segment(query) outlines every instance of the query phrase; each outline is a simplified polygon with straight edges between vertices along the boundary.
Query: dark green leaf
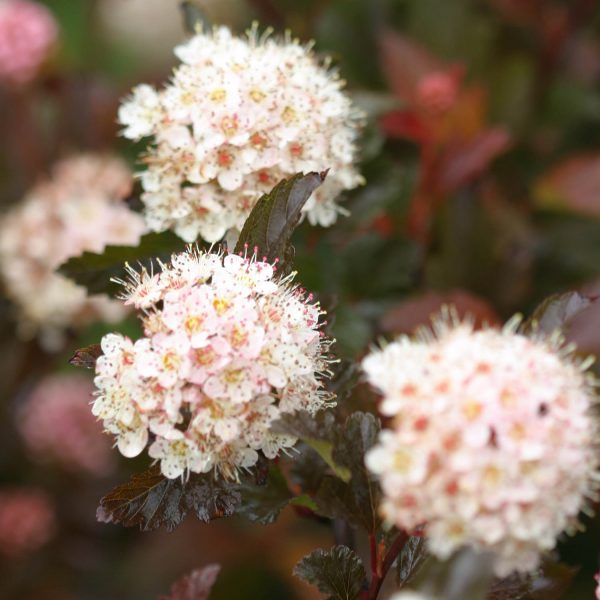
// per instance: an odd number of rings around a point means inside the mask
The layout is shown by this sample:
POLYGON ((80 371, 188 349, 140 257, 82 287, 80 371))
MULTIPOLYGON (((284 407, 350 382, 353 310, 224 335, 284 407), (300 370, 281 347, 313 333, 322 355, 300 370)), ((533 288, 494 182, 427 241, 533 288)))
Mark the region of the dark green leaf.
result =
POLYGON ((69 361, 69 363, 76 367, 81 367, 90 369, 94 369, 97 360, 102 354, 102 350, 100 344, 93 344, 77 350, 69 361))
POLYGON ((421 567, 428 557, 428 553, 426 549, 426 541, 424 537, 420 536, 411 536, 404 545, 397 559, 397 585, 402 586, 410 582, 421 567))
POLYGON ((366 575, 365 570, 360 560, 352 550, 345 546, 337 546, 328 551, 318 549, 302 559, 294 568, 294 575, 315 586, 329 599, 340 600, 356 600, 365 584, 366 575))
POLYGON ((250 520, 263 524, 269 524, 274 522, 283 508, 292 500, 293 496, 289 490, 285 479, 280 470, 272 465, 265 485, 247 484, 241 485, 242 502, 237 512, 250 520))
POLYGON ((289 254, 289 244, 292 234, 300 219, 302 208, 316 188, 320 186, 326 177, 326 172, 320 173, 313 172, 305 175, 298 174, 277 184, 270 193, 264 195, 260 198, 243 226, 238 242, 235 248, 235 253, 244 252, 246 247, 252 249, 257 247, 260 255, 266 257, 269 262, 279 259, 279 266, 285 270, 286 259, 289 254))
POLYGON ((211 590, 215 583, 221 567, 217 564, 213 564, 194 570, 175 582, 172 586, 169 596, 163 596, 159 600, 208 600, 211 590))
POLYGON ((238 485, 214 477, 212 473, 204 474, 192 474, 185 483, 181 478, 167 479, 160 472, 157 465, 142 473, 133 476, 130 481, 117 487, 101 499, 97 512, 97 519, 102 522, 120 524, 126 527, 139 526, 142 531, 148 531, 164 526, 171 531, 181 524, 188 512, 194 512, 199 519, 205 522, 218 518, 232 515, 238 508, 241 497, 238 485))
POLYGON ((351 415, 347 420, 343 430, 339 432, 334 446, 332 455, 335 463, 350 470, 352 476, 349 484, 354 498, 354 504, 359 514, 362 525, 367 531, 372 532, 376 530, 379 522, 377 515, 377 508, 379 504, 379 486, 367 471, 365 463, 365 453, 375 444, 380 428, 379 420, 371 414, 358 412, 351 415))
POLYGON ((577 570, 560 563, 547 560, 536 570, 527 574, 514 574, 506 578, 494 580, 487 593, 486 600, 559 600, 568 589, 577 570))
POLYGON ((185 30, 192 35, 203 30, 208 30, 211 28, 211 24, 202 8, 195 2, 191 0, 185 0, 180 3, 185 30))
POLYGON ((545 300, 537 307, 532 316, 524 325, 524 329, 549 334, 556 330, 564 330, 567 326, 569 321, 574 318, 577 314, 589 307, 594 301, 594 299, 583 295, 578 292, 566 292, 568 293, 552 295, 545 300))
POLYGON ((172 253, 183 250, 185 245, 178 237, 168 231, 164 233, 151 233, 142 237, 138 246, 107 246, 102 254, 86 252, 79 256, 69 259, 58 268, 58 272, 86 288, 90 294, 108 293, 113 295, 121 291, 121 286, 111 279, 124 277, 124 262, 130 262, 133 266, 138 263, 147 267, 157 258, 168 260, 172 253))

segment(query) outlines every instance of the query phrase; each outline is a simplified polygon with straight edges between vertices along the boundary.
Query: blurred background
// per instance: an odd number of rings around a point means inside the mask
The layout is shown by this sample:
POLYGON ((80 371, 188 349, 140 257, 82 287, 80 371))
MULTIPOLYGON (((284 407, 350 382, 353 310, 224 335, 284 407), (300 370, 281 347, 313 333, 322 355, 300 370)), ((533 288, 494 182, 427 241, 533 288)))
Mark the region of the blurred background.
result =
MULTIPOLYGON (((368 115, 359 161, 368 185, 349 193, 345 206, 351 213, 329 230, 303 224, 295 234, 297 278, 335 312, 333 329, 340 357, 357 360, 376 338, 411 331, 447 302, 481 322, 500 323, 518 311, 528 315, 547 295, 572 290, 600 296, 600 2, 588 0, 196 0, 207 23, 224 24, 241 33, 254 21, 314 42, 316 53, 331 56, 355 101, 368 115)), ((27 228, 5 219, 0 232, 0 265, 4 289, 0 319, 0 598, 47 600, 153 599, 168 593, 171 583, 191 569, 218 561, 223 567, 211 598, 304 599, 319 597, 290 574, 294 564, 314 547, 330 547, 334 540, 331 526, 286 509, 275 526, 253 525, 234 518, 205 525, 190 518, 177 531, 144 533, 95 522, 97 499, 146 465, 148 459, 122 460, 89 412, 92 373, 78 372, 67 363, 75 349, 97 341, 104 332, 116 330, 137 336, 134 319, 78 301, 78 317, 49 332, 31 322, 54 318, 61 307, 61 296, 48 317, 42 310, 35 282, 65 258, 94 248, 95 210, 68 218, 41 206, 61 194, 59 162, 81 153, 119 156, 132 170, 142 147, 118 138, 117 107, 134 84, 165 82, 176 62, 171 49, 186 36, 178 0, 47 0, 32 7, 13 0, 0 1, 0 210, 7 215, 30 203, 27 228)), ((582 565, 566 598, 591 598, 598 561, 600 521, 587 519, 588 532, 560 543, 560 557, 568 563, 582 565)), ((591 307, 569 322, 568 333, 584 353, 600 353, 600 309, 591 307)), ((81 186, 69 194, 87 194, 100 171, 82 169, 81 186)), ((374 407, 369 392, 359 385, 348 406, 374 407)), ((118 193, 136 210, 135 187, 127 176, 118 193)))

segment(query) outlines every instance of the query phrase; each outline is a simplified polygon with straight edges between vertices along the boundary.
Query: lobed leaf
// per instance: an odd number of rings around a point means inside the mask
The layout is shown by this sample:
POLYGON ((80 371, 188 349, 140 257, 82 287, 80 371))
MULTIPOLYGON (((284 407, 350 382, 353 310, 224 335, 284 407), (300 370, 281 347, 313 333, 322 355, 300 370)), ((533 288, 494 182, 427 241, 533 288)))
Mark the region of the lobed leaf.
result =
POLYGON ((306 556, 296 565, 293 571, 295 575, 308 583, 317 587, 328 599, 339 600, 356 600, 366 583, 366 573, 361 561, 355 553, 346 546, 337 546, 328 551, 317 550, 306 556))
POLYGON ((127 483, 118 486, 101 499, 97 512, 97 518, 100 522, 120 524, 126 527, 138 526, 143 531, 150 531, 162 526, 171 531, 180 525, 189 512, 194 512, 199 519, 205 522, 232 515, 239 507, 241 500, 239 485, 223 480, 217 480, 212 473, 204 474, 192 474, 186 482, 181 479, 167 479, 161 474, 158 466, 154 466, 142 473, 134 475, 127 483))
POLYGON ((251 249, 257 247, 261 255, 265 257, 269 262, 273 262, 278 258, 280 267, 285 267, 289 253, 289 245, 292 234, 300 220, 302 209, 311 195, 323 182, 326 176, 326 172, 318 173, 313 172, 306 174, 297 174, 290 178, 280 181, 271 191, 260 198, 244 224, 234 252, 244 252, 246 246, 251 249))
POLYGON ((379 486, 367 470, 365 463, 365 454, 376 442, 380 429, 380 422, 374 415, 366 413, 356 412, 347 419, 343 431, 339 433, 333 451, 332 455, 337 464, 348 469, 352 475, 349 485, 359 514, 363 525, 367 531, 374 532, 377 528, 379 521, 377 514, 380 493, 379 486))
POLYGON ((306 411, 300 411, 294 414, 282 414, 280 418, 275 421, 271 424, 271 432, 278 433, 289 435, 304 440, 312 440, 333 442, 334 437, 339 427, 336 423, 335 416, 331 411, 323 410, 314 415, 306 411))
POLYGON ((148 267, 152 261, 158 258, 168 260, 173 252, 183 251, 185 245, 175 234, 168 232, 147 234, 142 237, 138 246, 107 246, 101 254, 85 252, 79 256, 71 258, 58 267, 58 272, 78 284, 86 287, 90 294, 105 294, 116 295, 121 289, 120 285, 111 280, 115 278, 121 278, 125 275, 124 262, 138 263, 148 267))
POLYGON ((177 581, 172 586, 169 596, 163 596, 158 600, 208 600, 211 590, 215 583, 221 568, 219 564, 211 564, 199 569, 194 570, 177 581))
POLYGON ((396 578, 398 586, 403 586, 411 581, 422 566, 429 556, 426 547, 426 541, 424 536, 410 536, 404 545, 398 557, 396 564, 397 569, 396 574, 396 578))
POLYGON ((313 448, 303 443, 299 443, 296 447, 299 453, 294 458, 291 462, 290 471, 290 476, 292 483, 300 487, 303 492, 313 495, 317 492, 328 470, 326 463, 313 448))
POLYGON ((241 489, 241 504, 237 512, 251 521, 257 522, 261 524, 269 524, 275 522, 281 511, 289 503, 293 500, 293 496, 289 489, 286 481, 280 470, 273 465, 269 470, 268 476, 266 481, 263 485, 251 484, 242 484, 241 489))

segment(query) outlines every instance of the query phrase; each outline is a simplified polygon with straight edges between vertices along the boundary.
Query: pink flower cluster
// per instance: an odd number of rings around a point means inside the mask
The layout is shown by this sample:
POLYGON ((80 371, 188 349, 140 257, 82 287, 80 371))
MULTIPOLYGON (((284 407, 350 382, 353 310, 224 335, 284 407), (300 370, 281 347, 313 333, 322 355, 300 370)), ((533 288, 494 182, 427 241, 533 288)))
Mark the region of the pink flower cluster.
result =
POLYGON ((54 510, 48 497, 43 491, 36 489, 16 488, 11 490, 7 489, 0 491, 0 554, 11 557, 18 557, 36 550, 49 541, 53 534, 56 526, 54 510))
POLYGON ((292 276, 277 278, 272 265, 256 258, 205 252, 190 248, 188 252, 173 256, 170 265, 161 264, 160 274, 130 270, 131 280, 126 285, 125 302, 141 310, 145 336, 135 342, 117 334, 106 335, 101 342, 103 354, 97 361, 95 383, 98 390, 92 413, 104 421, 105 428, 115 436, 120 453, 130 457, 139 454, 151 438, 150 456, 160 461, 164 476, 175 478, 190 471, 205 472, 215 468, 226 477, 237 477, 237 469, 250 467, 257 462, 259 450, 270 459, 295 443, 295 438, 271 432, 270 424, 282 414, 303 410, 314 412, 332 403, 332 396, 322 389, 321 376, 328 374, 326 353, 330 343, 319 331, 320 306, 291 283, 292 276))
POLYGON ((87 377, 64 375, 55 375, 43 379, 35 388, 20 410, 17 424, 26 446, 33 457, 40 462, 55 461, 69 470, 81 471, 100 476, 109 474, 114 464, 109 441, 102 433, 102 429, 90 413, 87 398, 92 399, 93 387, 87 377))
POLYGON ((342 191, 354 188, 363 181, 354 164, 357 153, 355 143, 362 116, 342 90, 344 83, 335 72, 320 64, 310 50, 288 36, 282 40, 257 35, 256 28, 249 32, 247 39, 235 37, 223 26, 210 33, 199 33, 174 50, 181 63, 175 70, 171 82, 159 92, 149 85, 138 85, 119 110, 119 120, 124 125, 123 136, 132 139, 151 137, 152 144, 143 156, 148 169, 142 174, 143 198, 148 226, 156 232, 171 228, 184 240, 192 243, 199 236, 210 242, 217 242, 229 231, 238 232, 258 198, 273 188, 278 181, 298 172, 330 170, 327 179, 311 197, 303 209, 311 223, 330 227, 342 210, 335 201, 342 191))
POLYGON ((20 332, 25 338, 39 334, 43 344, 50 350, 60 348, 65 328, 82 326, 94 320, 116 321, 122 319, 126 312, 121 304, 102 296, 88 297, 85 289, 55 272, 56 268, 70 257, 77 256, 84 251, 102 252, 106 245, 136 245, 145 230, 143 218, 129 210, 123 199, 130 190, 132 181, 130 172, 121 160, 107 156, 83 154, 58 162, 53 171, 52 178, 35 186, 21 203, 12 208, 0 223, 0 271, 8 296, 20 310, 20 332))
POLYGON ((0 82, 12 84, 24 84, 33 79, 48 56, 57 38, 57 25, 52 15, 45 6, 36 2, 31 2, 27 0, 0 0, 0 82))
POLYGON ((366 456, 367 467, 380 478, 384 496, 381 508, 385 518, 408 531, 426 522, 430 551, 443 559, 465 544, 496 553, 496 574, 530 570, 537 565, 540 553, 553 548, 560 533, 576 528, 578 512, 587 505, 598 483, 598 429, 591 414, 593 378, 584 372, 589 363, 580 363, 572 357, 558 335, 543 338, 528 337, 516 332, 517 320, 510 322, 503 331, 488 329, 475 332, 469 324, 441 319, 417 340, 404 337, 369 355, 362 364, 369 381, 383 393, 380 412, 391 419, 390 427, 381 432, 379 442, 366 456))

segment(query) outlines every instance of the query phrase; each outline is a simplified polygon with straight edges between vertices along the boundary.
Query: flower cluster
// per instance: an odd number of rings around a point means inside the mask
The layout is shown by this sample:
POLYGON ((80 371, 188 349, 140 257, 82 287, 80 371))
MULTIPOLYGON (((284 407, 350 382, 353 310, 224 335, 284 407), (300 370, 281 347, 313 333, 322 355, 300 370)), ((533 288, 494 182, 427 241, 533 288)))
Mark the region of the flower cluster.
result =
POLYGON ((342 190, 354 188, 363 180, 352 165, 356 155, 355 140, 361 116, 341 90, 343 83, 335 73, 320 65, 310 50, 288 37, 281 42, 269 37, 258 37, 255 29, 248 33, 248 39, 234 38, 227 28, 218 28, 212 34, 200 33, 176 48, 175 53, 182 63, 175 71, 171 82, 160 92, 146 84, 135 87, 132 96, 120 107, 119 120, 125 127, 123 135, 131 140, 151 136, 153 142, 144 159, 148 169, 142 174, 143 195, 147 221, 151 229, 160 231, 171 228, 186 241, 193 241, 199 236, 210 242, 218 241, 229 231, 239 230, 259 197, 272 189, 278 181, 298 172, 330 170, 327 180, 310 198, 304 209, 311 223, 329 226, 335 221, 340 210, 334 200, 342 190))
POLYGON ((434 332, 424 331, 418 340, 403 337, 367 357, 362 364, 370 382, 382 392, 381 414, 391 418, 391 427, 382 431, 378 444, 366 455, 367 466, 380 478, 384 495, 381 512, 388 520, 408 530, 426 522, 430 550, 443 559, 464 544, 496 553, 496 574, 503 575, 513 570, 528 571, 537 565, 540 553, 553 548, 559 533, 575 529, 578 514, 592 495, 600 460, 596 448, 598 432, 590 411, 593 398, 593 378, 584 372, 589 363, 577 363, 558 335, 528 337, 517 332, 517 320, 508 323, 502 331, 489 329, 479 331, 446 315, 434 324, 434 332))
POLYGON ((1 0, 0 5, 0 81, 12 84, 23 84, 32 80, 47 57, 57 38, 57 25, 52 15, 45 6, 36 2, 31 2, 27 0, 1 0))
POLYGON ((322 313, 318 304, 291 283, 292 276, 277 278, 271 265, 256 258, 205 252, 190 248, 187 252, 177 255, 157 273, 130 271, 131 280, 126 284, 125 302, 141 310, 145 336, 135 342, 116 334, 105 335, 101 343, 103 354, 97 361, 95 383, 98 389, 93 412, 115 436, 120 453, 129 457, 139 454, 152 437, 149 456, 161 461, 161 470, 166 477, 175 478, 190 471, 205 472, 215 468, 226 477, 237 477, 237 469, 250 467, 257 462, 259 450, 269 459, 296 442, 292 437, 271 432, 270 424, 282 414, 303 410, 314 412, 331 403, 333 397, 322 389, 321 377, 327 374, 327 351, 330 343, 320 332, 319 318, 322 313))
POLYGON ((47 495, 39 489, 16 488, 12 490, 0 490, 0 553, 6 556, 17 557, 35 551, 49 541, 55 530, 55 517, 54 510, 47 495))
POLYGON ((18 417, 17 424, 26 446, 32 456, 39 461, 54 461, 71 470, 81 471, 100 476, 109 473, 114 463, 110 445, 97 421, 91 416, 85 397, 92 398, 93 386, 85 376, 54 375, 41 380, 21 408, 18 417))
POLYGON ((106 245, 136 245, 145 229, 143 218, 129 210, 123 199, 131 187, 131 174, 120 160, 106 156, 78 155, 56 164, 52 179, 38 185, 31 190, 23 202, 13 208, 3 219, 0 225, 0 271, 8 295, 21 310, 20 331, 27 338, 39 333, 47 349, 60 347, 63 331, 68 327, 76 327, 96 319, 115 321, 121 319, 125 313, 122 304, 102 296, 88 297, 84 288, 53 272, 62 262, 85 251, 102 252, 106 245))

